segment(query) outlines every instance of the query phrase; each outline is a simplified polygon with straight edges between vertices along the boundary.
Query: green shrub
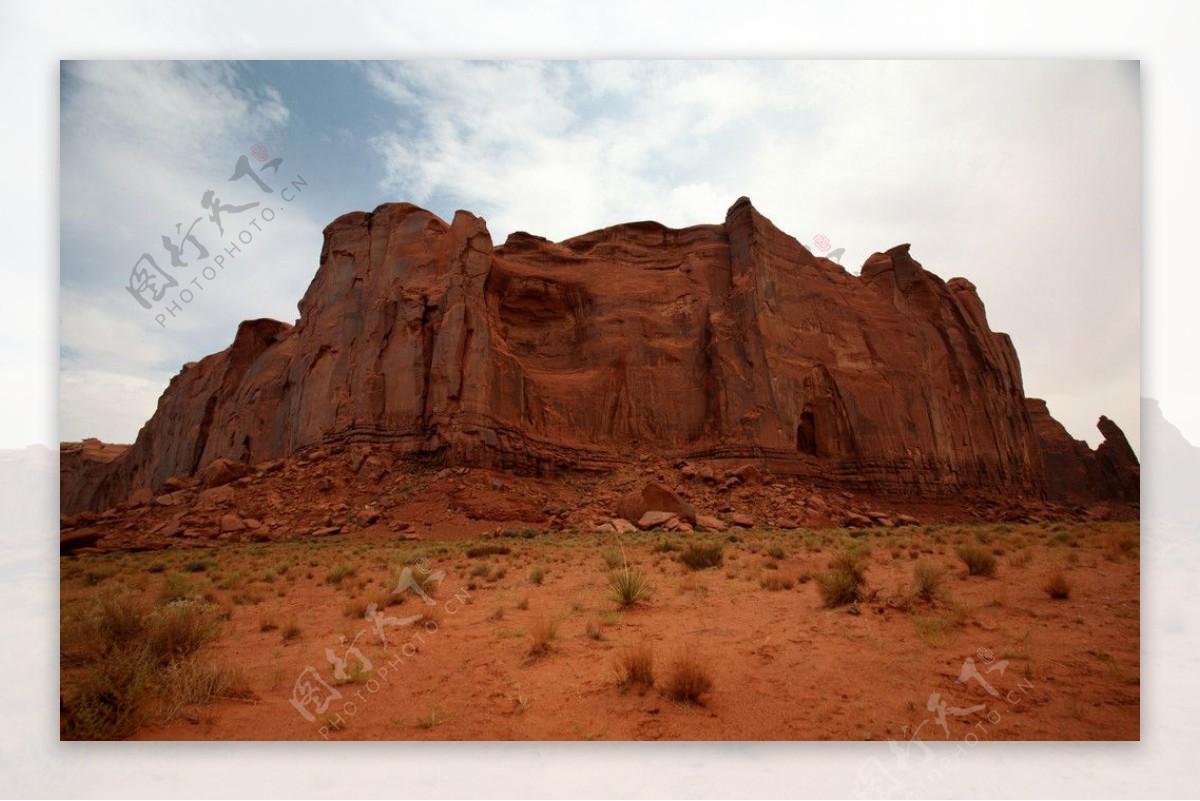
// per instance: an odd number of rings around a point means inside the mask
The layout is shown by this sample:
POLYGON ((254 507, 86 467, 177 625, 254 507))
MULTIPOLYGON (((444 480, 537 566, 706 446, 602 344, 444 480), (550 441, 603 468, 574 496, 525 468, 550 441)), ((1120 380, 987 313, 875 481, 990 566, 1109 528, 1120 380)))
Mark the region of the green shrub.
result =
POLYGON ((690 543, 680 554, 680 561, 690 569, 697 570, 720 566, 723 561, 723 545, 717 541, 710 543, 690 543))
POLYGON ((612 597, 623 607, 628 607, 646 601, 649 596, 649 587, 646 577, 642 572, 624 568, 614 572, 609 576, 608 583, 612 597))

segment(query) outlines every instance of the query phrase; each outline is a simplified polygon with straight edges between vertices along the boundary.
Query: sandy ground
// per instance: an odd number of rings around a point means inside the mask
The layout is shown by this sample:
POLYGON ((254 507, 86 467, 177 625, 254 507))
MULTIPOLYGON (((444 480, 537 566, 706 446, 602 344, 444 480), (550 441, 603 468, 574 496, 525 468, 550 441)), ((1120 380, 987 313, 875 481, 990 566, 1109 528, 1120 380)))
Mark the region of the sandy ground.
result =
MULTIPOLYGON (((84 555, 61 560, 64 620, 104 591, 131 590, 152 606, 169 581, 214 604, 228 616, 204 656, 239 670, 241 695, 185 710, 168 721, 151 714, 133 736, 138 739, 294 740, 643 740, 896 740, 899 748, 919 748, 911 740, 1135 740, 1139 738, 1139 528, 1137 523, 1044 523, 1036 525, 946 525, 884 530, 741 530, 719 534, 542 534, 479 540, 405 542, 383 529, 315 540, 232 545, 206 550, 84 555), (836 554, 861 542, 870 544, 864 602, 827 609, 816 585, 836 554), (675 660, 686 653, 712 681, 698 704, 672 700, 665 691, 675 660), (607 579, 626 563, 652 585, 648 600, 625 609, 612 597, 607 579), (654 687, 621 687, 617 666, 629 651, 645 645, 653 651, 654 687), (938 598, 930 603, 912 598, 914 564, 928 559, 945 571, 938 598), (679 562, 679 548, 696 541, 722 544, 721 565, 694 571, 679 562), (955 549, 963 543, 979 544, 997 557, 995 576, 969 576, 955 549), (429 605, 405 582, 404 565, 432 573, 429 605), (1042 587, 1059 568, 1070 582, 1069 599, 1052 600, 1042 587), (507 546, 509 553, 469 557, 467 550, 482 543, 507 546), (553 633, 544 652, 532 653, 537 633, 553 633), (372 602, 378 618, 363 617, 372 602)), ((64 665, 61 690, 68 704, 82 668, 64 665)))

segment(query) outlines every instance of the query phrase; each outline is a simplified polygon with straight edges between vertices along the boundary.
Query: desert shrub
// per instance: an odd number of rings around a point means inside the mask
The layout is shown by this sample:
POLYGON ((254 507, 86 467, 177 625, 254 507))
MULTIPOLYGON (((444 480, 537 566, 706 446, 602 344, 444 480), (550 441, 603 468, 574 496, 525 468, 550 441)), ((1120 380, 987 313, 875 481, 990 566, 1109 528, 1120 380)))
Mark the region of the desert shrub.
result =
POLYGON ((919 598, 928 602, 935 600, 940 591, 943 575, 943 569, 929 560, 921 559, 914 564, 914 594, 919 598))
POLYGON ((652 549, 652 553, 668 553, 678 551, 679 547, 676 542, 669 540, 663 540, 656 543, 652 549))
POLYGON ((640 571, 632 570, 626 567, 613 572, 608 579, 608 585, 612 596, 621 606, 626 607, 641 603, 647 600, 649 596, 649 586, 645 574, 640 571))
POLYGON ((775 559, 780 560, 785 558, 786 554, 783 548, 777 545, 770 547, 767 551, 768 555, 775 559))
POLYGON ((861 588, 861 583, 852 572, 841 570, 830 573, 822 574, 817 577, 817 586, 825 605, 831 608, 853 603, 858 600, 861 588))
POLYGON ((557 636, 560 621, 553 617, 543 617, 534 621, 529 630, 532 641, 529 651, 529 656, 534 658, 544 655, 552 649, 552 642, 557 636))
POLYGON ((89 586, 95 586, 107 579, 113 576, 118 572, 117 568, 111 565, 95 565, 88 568, 84 569, 83 574, 84 583, 89 586))
POLYGON ((222 611, 202 601, 176 601, 147 611, 135 595, 111 593, 95 599, 89 607, 73 610, 62 625, 62 663, 83 665, 84 671, 75 686, 65 690, 60 735, 67 740, 110 740, 128 737, 151 715, 154 694, 163 699, 168 712, 182 703, 206 703, 229 686, 209 679, 225 670, 196 656, 198 651, 217 636, 222 611))
POLYGON ((485 556, 502 555, 507 555, 512 552, 510 546, 496 543, 482 543, 469 547, 466 552, 466 555, 471 558, 476 558, 485 556))
POLYGON ((326 582, 332 585, 338 585, 347 578, 353 577, 357 575, 357 568, 351 564, 343 562, 334 567, 327 576, 326 582))
POLYGON ((282 630, 281 635, 282 641, 286 643, 297 639, 301 636, 302 631, 298 624, 294 621, 292 621, 282 630))
POLYGON ((665 688, 668 697, 675 701, 702 705, 702 696, 712 690, 713 683, 708 671, 695 654, 690 651, 684 651, 672 663, 668 671, 665 688))
POLYGON ((682 550, 679 557, 681 562, 690 569, 699 570, 719 566, 723 560, 723 546, 719 541, 709 543, 692 543, 682 550))
POLYGON ((856 543, 835 556, 830 560, 829 567, 836 572, 845 572, 851 574, 859 584, 865 581, 865 576, 867 565, 871 552, 870 546, 864 543, 856 543))
POLYGON ((189 656, 216 637, 219 625, 219 611, 209 603, 184 601, 174 603, 155 609, 147 618, 146 634, 145 638, 152 654, 159 664, 164 665, 189 656))
POLYGON ((996 558, 989 550, 978 545, 966 544, 955 548, 956 553, 961 561, 966 565, 969 575, 993 576, 996 568, 996 558))
POLYGON ((173 573, 166 576, 157 600, 161 604, 167 604, 192 598, 196 593, 196 585, 190 578, 183 574, 173 573))
POLYGON ((653 662, 653 656, 652 647, 647 643, 642 643, 623 649, 618 655, 615 667, 618 685, 623 689, 628 689, 635 686, 640 688, 644 691, 654 685, 653 662))
POLYGON ((765 589, 771 591, 789 590, 793 588, 794 584, 793 580, 776 572, 768 574, 762 577, 759 584, 765 589))
POLYGON ((165 708, 164 717, 169 720, 175 717, 180 707, 187 705, 205 705, 227 694, 242 684, 242 676, 237 668, 193 657, 172 663, 164 673, 162 687, 165 708))
POLYGON ((609 546, 601 550, 601 555, 605 562, 608 569, 614 569, 620 567, 625 563, 625 559, 623 553, 615 547, 609 546))
POLYGON ((1014 567, 1026 567, 1033 561, 1033 554, 1027 550, 1020 550, 1009 555, 1008 560, 1009 564, 1014 567))
POLYGON ((541 585, 543 584, 548 571, 544 566, 539 565, 532 568, 529 573, 529 578, 530 582, 536 585, 541 585))
POLYGON ((111 740, 122 739, 132 734, 142 722, 146 714, 144 702, 154 674, 153 660, 147 648, 143 646, 114 651, 88 669, 88 673, 69 700, 65 702, 61 736, 66 740, 111 740))
POLYGON ((1061 570, 1057 570, 1049 576, 1043 586, 1044 591, 1048 594, 1051 599, 1059 600, 1068 599, 1071 591, 1071 586, 1067 578, 1061 570))
POLYGON ((864 585, 868 559, 870 552, 869 547, 856 545, 835 556, 829 563, 832 572, 822 574, 817 577, 818 590, 826 606, 832 608, 853 603, 859 600, 864 585))
POLYGON ((205 572, 215 566, 215 563, 209 560, 192 560, 187 562, 183 565, 183 569, 188 572, 205 572))

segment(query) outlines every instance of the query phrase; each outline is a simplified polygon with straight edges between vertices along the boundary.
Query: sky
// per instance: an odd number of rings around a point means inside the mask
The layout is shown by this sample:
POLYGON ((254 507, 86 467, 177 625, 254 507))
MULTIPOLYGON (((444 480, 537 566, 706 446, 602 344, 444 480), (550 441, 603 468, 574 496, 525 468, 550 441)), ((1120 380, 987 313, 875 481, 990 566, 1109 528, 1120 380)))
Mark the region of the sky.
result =
POLYGON ((818 253, 818 237, 845 251, 840 261, 854 274, 869 255, 907 241, 916 260, 945 279, 964 275, 977 286, 993 329, 1010 333, 1022 362, 1026 395, 1043 398, 1073 436, 1098 444, 1097 417, 1113 417, 1139 450, 1141 157, 1140 76, 1136 61, 431 61, 395 62, 62 62, 60 81, 60 438, 131 442, 180 366, 227 347, 240 320, 264 317, 294 322, 297 303, 317 270, 323 227, 340 214, 393 201, 414 202, 449 220, 460 207, 483 216, 497 244, 517 229, 559 240, 621 222, 652 219, 673 227, 722 222, 727 208, 744 194, 775 224, 818 253), (145 309, 127 287, 134 268, 159 276, 160 300, 147 287, 145 309), (179 283, 170 288, 144 255, 179 283), (179 249, 175 267, 162 237, 179 249))

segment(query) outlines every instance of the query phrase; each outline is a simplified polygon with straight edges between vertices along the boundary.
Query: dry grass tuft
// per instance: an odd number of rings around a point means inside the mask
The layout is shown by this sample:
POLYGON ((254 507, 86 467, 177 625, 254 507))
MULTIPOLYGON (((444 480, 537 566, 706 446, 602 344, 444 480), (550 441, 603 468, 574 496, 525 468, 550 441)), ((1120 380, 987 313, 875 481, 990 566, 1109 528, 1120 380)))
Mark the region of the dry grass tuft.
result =
POLYGON ((615 668, 617 675, 618 684, 624 691, 636 686, 643 692, 654 685, 653 662, 653 654, 651 645, 645 642, 624 649, 618 654, 615 668))
POLYGON ((723 562, 723 546, 719 541, 710 543, 691 543, 681 552, 679 558, 681 563, 693 571, 718 566, 723 562))
POLYGON ((763 576, 760 580, 760 585, 765 589, 769 591, 775 591, 788 590, 792 589, 795 585, 792 579, 777 572, 773 572, 763 576))
POLYGON ((713 682, 708 671, 697 656, 689 650, 685 650, 674 660, 669 669, 664 690, 668 697, 678 702, 702 705, 704 695, 712 690, 713 682))
POLYGON ((532 659, 542 656, 552 651, 552 642, 558 635, 559 621, 553 617, 543 617, 534 621, 531 625, 529 631, 532 641, 528 654, 532 659))
POLYGON ((920 559, 914 565, 914 594, 923 601, 930 602, 936 600, 941 591, 941 585, 944 575, 943 569, 930 560, 920 559))
POLYGON ((971 544, 965 544, 955 548, 956 553, 961 561, 966 565, 969 575, 977 575, 989 577, 994 576, 997 564, 995 555, 981 545, 971 544))
POLYGON ((1071 590, 1071 585, 1061 569, 1056 569, 1047 579, 1042 589, 1048 594, 1051 599, 1058 600, 1064 600, 1069 598, 1071 590))

